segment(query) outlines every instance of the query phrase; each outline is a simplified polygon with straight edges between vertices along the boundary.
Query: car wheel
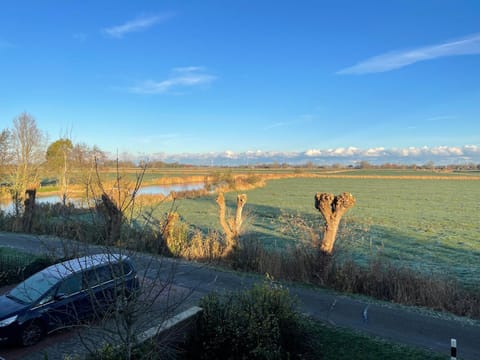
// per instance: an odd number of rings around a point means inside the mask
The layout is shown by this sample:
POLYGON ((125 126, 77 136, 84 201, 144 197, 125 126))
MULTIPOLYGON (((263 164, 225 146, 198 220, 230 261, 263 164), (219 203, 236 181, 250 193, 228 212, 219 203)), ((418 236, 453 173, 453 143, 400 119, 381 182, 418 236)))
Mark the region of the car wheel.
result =
POLYGON ((35 344, 41 340, 44 335, 44 330, 42 326, 38 323, 36 322, 30 322, 25 325, 22 329, 20 333, 20 344, 23 346, 31 346, 35 344))

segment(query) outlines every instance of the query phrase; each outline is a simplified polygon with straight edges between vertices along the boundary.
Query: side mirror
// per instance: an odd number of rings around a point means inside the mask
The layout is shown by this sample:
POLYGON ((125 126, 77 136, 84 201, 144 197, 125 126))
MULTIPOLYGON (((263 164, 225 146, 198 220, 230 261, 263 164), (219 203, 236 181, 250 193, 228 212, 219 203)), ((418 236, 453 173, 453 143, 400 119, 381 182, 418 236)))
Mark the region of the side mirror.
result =
POLYGON ((63 300, 66 296, 65 293, 57 293, 54 298, 55 301, 63 300))

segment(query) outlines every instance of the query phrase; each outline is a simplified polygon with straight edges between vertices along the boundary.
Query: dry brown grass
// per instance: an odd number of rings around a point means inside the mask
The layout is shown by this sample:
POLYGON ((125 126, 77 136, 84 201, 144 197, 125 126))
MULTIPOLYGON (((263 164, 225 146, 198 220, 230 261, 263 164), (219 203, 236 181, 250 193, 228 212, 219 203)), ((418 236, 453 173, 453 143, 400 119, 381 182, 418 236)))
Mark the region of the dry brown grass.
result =
POLYGON ((313 247, 305 246, 300 246, 279 250, 268 250, 253 239, 242 241, 242 245, 235 254, 234 267, 239 270, 250 271, 271 275, 275 278, 301 282, 328 287, 342 292, 366 295, 378 299, 408 305, 426 307, 436 310, 450 312, 457 315, 480 319, 480 293, 463 288, 454 279, 438 274, 423 274, 408 268, 395 266, 380 257, 373 260, 366 266, 362 266, 352 261, 340 261, 334 257, 323 254, 313 247))
POLYGON ((191 238, 188 243, 183 250, 182 257, 188 260, 204 261, 209 262, 217 262, 222 258, 224 251, 225 246, 222 241, 220 234, 217 232, 211 232, 204 236, 201 231, 197 230, 193 234, 191 238))

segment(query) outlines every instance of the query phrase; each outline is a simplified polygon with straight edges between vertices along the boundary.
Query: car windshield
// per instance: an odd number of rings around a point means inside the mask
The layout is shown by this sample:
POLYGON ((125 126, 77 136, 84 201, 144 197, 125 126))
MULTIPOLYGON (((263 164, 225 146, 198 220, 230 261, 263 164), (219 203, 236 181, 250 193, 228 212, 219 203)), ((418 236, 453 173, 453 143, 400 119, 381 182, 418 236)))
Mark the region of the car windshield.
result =
POLYGON ((40 272, 30 277, 12 289, 8 295, 12 298, 16 299, 24 303, 31 303, 35 302, 58 282, 58 278, 49 273, 44 272, 40 272))

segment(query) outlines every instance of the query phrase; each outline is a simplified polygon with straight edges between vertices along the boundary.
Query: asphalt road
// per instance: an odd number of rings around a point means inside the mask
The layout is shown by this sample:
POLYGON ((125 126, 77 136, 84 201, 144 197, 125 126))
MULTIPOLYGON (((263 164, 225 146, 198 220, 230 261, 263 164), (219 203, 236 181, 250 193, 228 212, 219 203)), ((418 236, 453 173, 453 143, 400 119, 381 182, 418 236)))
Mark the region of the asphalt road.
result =
MULTIPOLYGON (((467 360, 480 360, 480 322, 416 308, 412 308, 360 298, 312 288, 286 285, 299 300, 300 310, 316 319, 333 325, 356 330, 395 342, 431 350, 447 356, 450 354, 450 340, 454 337, 457 341, 457 353, 459 358, 467 360)), ((137 254, 136 259, 140 272, 145 271, 146 278, 157 276, 156 269, 162 267, 161 273, 165 281, 171 276, 175 288, 192 294, 183 305, 194 305, 200 297, 212 291, 236 290, 248 287, 257 282, 263 281, 262 277, 246 274, 240 274, 190 262, 165 258, 156 258, 154 264, 147 265, 148 258, 137 254)), ((62 253, 66 244, 57 239, 10 233, 0 233, 0 246, 15 247, 32 253, 53 252, 62 253)), ((4 350, 0 348, 0 356, 10 359, 3 354, 4 350)), ((77 244, 69 242, 68 247, 77 244)))

